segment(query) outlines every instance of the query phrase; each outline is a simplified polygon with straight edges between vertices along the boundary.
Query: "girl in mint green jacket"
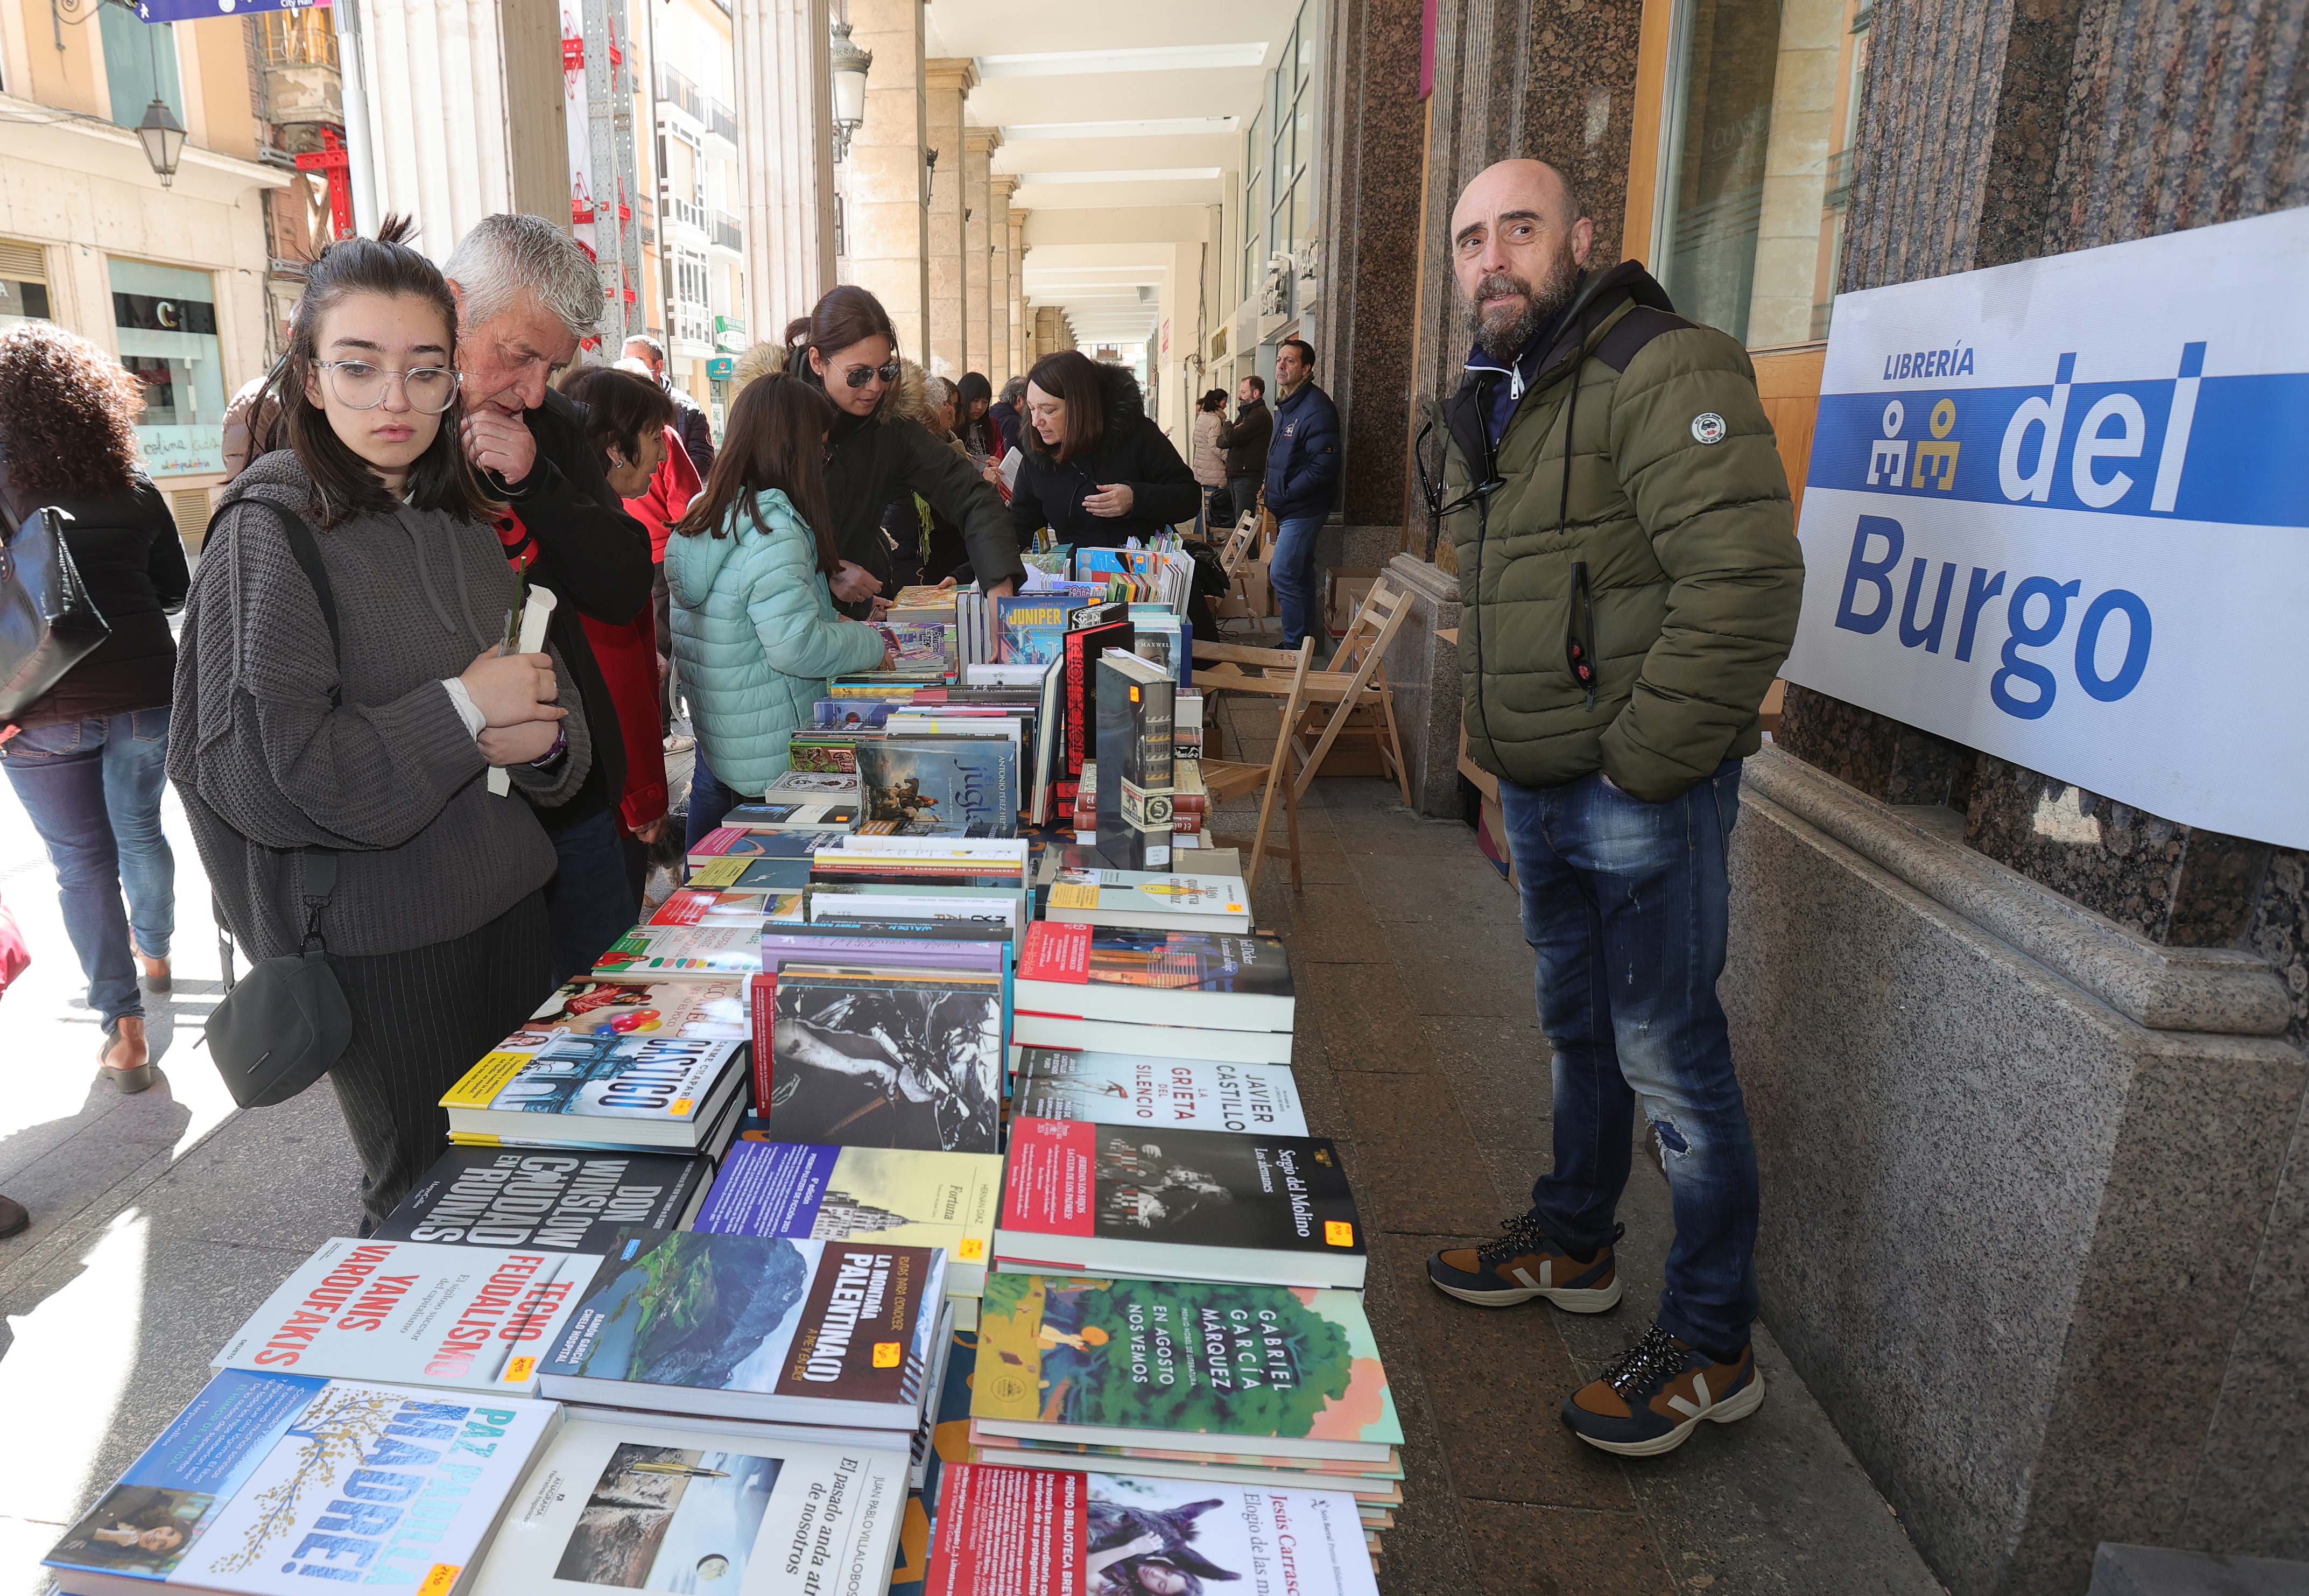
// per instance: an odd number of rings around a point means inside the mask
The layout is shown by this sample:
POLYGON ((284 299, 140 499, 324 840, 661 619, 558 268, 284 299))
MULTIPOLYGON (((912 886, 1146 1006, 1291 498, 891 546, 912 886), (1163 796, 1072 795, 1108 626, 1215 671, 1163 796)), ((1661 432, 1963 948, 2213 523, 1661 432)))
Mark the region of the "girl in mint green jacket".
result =
POLYGON ((737 396, 707 485, 670 538, 664 564, 670 594, 673 641, 699 745, 687 831, 692 842, 716 825, 731 803, 757 798, 789 768, 788 738, 809 722, 831 677, 882 668, 889 654, 878 629, 837 614, 826 580, 839 567, 824 494, 822 461, 835 409, 819 389, 778 374, 753 380, 737 396))

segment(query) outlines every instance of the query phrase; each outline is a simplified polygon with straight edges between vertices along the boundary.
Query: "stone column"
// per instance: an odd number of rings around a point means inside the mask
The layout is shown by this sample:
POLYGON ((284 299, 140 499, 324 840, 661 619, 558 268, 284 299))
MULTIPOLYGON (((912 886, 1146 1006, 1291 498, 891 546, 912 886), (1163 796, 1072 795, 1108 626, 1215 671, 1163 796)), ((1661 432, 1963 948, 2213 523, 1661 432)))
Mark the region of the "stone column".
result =
POLYGON ((973 126, 964 129, 964 203, 966 210, 964 237, 966 265, 964 282, 964 369, 976 369, 990 377, 991 282, 990 231, 992 204, 990 164, 991 152, 1001 143, 998 129, 973 126))
POLYGON ((774 338, 790 319, 807 313, 834 280, 833 198, 828 0, 738 0, 732 16, 739 141, 748 322, 757 336, 774 338))
POLYGON ((958 379, 965 368, 964 210, 964 167, 963 100, 976 81, 975 63, 967 58, 935 58, 925 62, 925 150, 937 153, 927 224, 928 340, 922 362, 932 373, 958 379))
POLYGON ((850 281, 875 293, 891 317, 904 353, 918 359, 929 346, 928 223, 922 199, 925 137, 924 13, 922 0, 849 0, 848 14, 855 41, 872 55, 862 124, 852 136, 849 156, 850 191, 846 229, 850 281))
POLYGON ((1032 326, 1032 312, 1025 303, 1023 276, 1024 241, 1023 235, 1027 212, 1015 209, 1009 212, 1008 264, 1010 290, 1011 369, 1013 376, 1023 376, 1030 369, 1034 359, 1032 326))
POLYGON ((1010 214, 1010 196, 1017 185, 1017 177, 1008 174, 992 174, 989 185, 989 343, 983 369, 999 397, 1001 387, 1016 368, 1013 308, 1016 296, 1016 265, 1013 245, 1018 230, 1010 214))

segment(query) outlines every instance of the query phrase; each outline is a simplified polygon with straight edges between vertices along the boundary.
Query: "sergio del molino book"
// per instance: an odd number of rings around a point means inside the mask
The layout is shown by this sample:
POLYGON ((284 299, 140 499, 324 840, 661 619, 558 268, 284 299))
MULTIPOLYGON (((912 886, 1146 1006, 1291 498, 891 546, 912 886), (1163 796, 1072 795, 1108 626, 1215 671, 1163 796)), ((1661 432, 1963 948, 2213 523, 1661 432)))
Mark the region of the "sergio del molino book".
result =
POLYGON ((636 1230, 604 1262, 592 1291, 576 1309, 540 1368, 546 1396, 613 1407, 798 1425, 852 1426, 894 1433, 891 1444, 902 1449, 919 1421, 931 1367, 932 1339, 945 1289, 942 1251, 865 1243, 636 1230))

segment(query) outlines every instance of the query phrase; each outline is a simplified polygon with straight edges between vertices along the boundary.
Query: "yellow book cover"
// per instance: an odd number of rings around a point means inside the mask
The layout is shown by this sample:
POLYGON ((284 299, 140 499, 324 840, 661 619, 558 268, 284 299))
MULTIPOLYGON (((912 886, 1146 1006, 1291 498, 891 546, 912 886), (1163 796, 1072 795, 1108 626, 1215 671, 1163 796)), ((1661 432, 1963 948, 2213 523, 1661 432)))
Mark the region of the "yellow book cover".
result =
POLYGON ((1002 1182, 1002 1158, 994 1154, 804 1144, 765 1140, 770 1132, 752 1121, 731 1147, 692 1228, 706 1233, 846 1240, 869 1236, 886 1245, 942 1247, 948 1253, 948 1295, 976 1295, 988 1263, 1002 1182))

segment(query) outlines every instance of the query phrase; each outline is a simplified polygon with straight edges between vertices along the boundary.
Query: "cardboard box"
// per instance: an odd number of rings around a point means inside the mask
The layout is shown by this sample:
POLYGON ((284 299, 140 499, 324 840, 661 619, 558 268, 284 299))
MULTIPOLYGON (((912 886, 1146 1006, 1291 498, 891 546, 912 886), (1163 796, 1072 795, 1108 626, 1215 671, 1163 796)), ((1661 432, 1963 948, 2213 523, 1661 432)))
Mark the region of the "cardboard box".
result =
POLYGON ((1326 624, 1334 638, 1345 634, 1357 609, 1367 596, 1380 574, 1378 570, 1338 568, 1327 573, 1326 624))

